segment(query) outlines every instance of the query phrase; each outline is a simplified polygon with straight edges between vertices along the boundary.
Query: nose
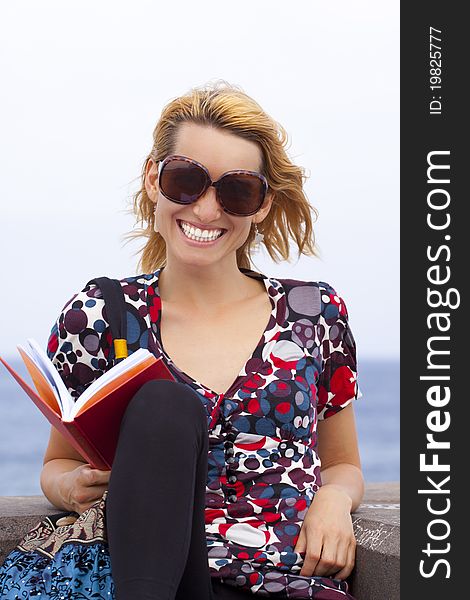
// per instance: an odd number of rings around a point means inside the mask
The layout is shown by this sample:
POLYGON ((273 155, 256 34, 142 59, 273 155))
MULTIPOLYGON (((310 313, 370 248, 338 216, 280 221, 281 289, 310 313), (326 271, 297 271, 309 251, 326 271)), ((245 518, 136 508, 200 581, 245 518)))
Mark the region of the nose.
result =
POLYGON ((210 186, 201 197, 197 199, 197 201, 193 203, 193 212, 201 222, 209 222, 218 219, 223 211, 221 206, 217 198, 215 186, 210 186))

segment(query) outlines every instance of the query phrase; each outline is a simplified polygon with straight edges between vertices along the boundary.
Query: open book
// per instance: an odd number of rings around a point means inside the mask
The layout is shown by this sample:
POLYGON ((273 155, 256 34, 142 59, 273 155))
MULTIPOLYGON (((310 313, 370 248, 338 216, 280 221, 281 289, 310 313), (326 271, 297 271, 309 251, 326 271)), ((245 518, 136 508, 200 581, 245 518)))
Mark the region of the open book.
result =
POLYGON ((16 371, 0 356, 0 360, 49 421, 81 455, 92 467, 110 471, 117 446, 122 418, 129 402, 142 385, 152 379, 175 379, 161 358, 157 358, 146 349, 140 349, 115 365, 97 379, 75 400, 68 391, 58 372, 44 350, 33 340, 29 338, 27 348, 17 347, 35 386, 36 391, 28 385, 16 371))

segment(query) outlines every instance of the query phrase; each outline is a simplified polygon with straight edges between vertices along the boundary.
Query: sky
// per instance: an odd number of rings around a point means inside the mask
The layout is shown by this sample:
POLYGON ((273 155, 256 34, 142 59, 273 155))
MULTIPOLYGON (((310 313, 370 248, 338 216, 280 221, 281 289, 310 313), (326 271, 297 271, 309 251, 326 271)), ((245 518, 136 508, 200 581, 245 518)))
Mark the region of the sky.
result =
POLYGON ((273 0, 225 2, 180 0, 177 5, 145 0, 76 2, 19 0, 2 5, 0 24, 0 121, 2 141, 0 147, 1 223, 0 250, 2 272, 0 356, 15 356, 17 345, 32 337, 45 346, 51 328, 65 303, 93 277, 105 275, 120 278, 135 275, 141 241, 125 244, 122 236, 135 226, 129 208, 142 166, 152 144, 152 132, 166 103, 196 86, 220 79, 240 86, 289 132, 287 152, 293 161, 307 169, 306 195, 320 214, 314 229, 322 258, 304 257, 297 261, 294 246, 291 262, 274 263, 263 250, 253 258, 257 269, 269 276, 329 282, 346 302, 360 358, 397 359, 399 348, 399 2, 378 3, 371 0, 324 2, 316 0, 289 3, 273 0))

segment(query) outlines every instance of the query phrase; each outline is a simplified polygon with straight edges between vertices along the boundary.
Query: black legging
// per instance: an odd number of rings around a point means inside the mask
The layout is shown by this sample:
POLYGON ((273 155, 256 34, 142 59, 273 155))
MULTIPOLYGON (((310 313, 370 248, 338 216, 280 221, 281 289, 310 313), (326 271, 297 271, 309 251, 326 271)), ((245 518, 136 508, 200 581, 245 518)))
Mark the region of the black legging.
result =
POLYGON ((208 446, 207 418, 202 404, 196 392, 182 383, 166 380, 155 380, 144 385, 129 403, 121 425, 119 441, 110 477, 106 505, 106 523, 112 572, 117 600, 246 600, 250 594, 211 580, 209 573, 204 518, 208 446))

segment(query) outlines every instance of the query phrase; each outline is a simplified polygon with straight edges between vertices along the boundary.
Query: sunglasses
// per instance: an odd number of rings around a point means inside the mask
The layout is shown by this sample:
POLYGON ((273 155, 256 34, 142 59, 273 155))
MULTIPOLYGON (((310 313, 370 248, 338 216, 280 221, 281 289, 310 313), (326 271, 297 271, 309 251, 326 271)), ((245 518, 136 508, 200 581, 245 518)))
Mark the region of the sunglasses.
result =
POLYGON ((224 211, 230 214, 238 216, 247 216, 255 214, 262 207, 268 188, 267 179, 260 173, 244 170, 234 170, 226 172, 216 181, 212 181, 207 168, 193 159, 179 155, 170 155, 159 163, 158 174, 158 181, 161 192, 168 199, 179 204, 191 204, 203 195, 209 187, 213 186, 216 190, 216 196, 224 211))

